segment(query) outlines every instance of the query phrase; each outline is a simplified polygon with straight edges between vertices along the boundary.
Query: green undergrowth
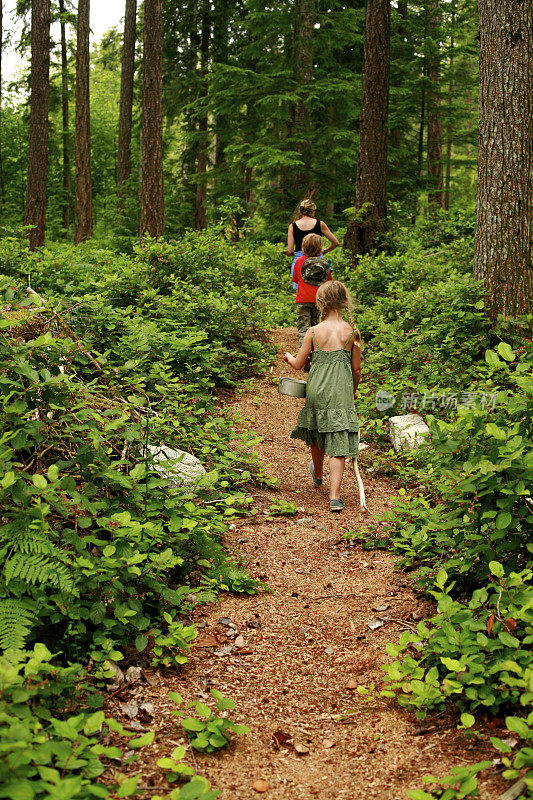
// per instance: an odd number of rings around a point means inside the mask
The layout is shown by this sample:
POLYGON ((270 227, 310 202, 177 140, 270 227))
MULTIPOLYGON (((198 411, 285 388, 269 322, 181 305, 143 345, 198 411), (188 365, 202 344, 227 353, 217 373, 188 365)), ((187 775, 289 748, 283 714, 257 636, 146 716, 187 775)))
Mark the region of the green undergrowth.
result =
MULTIPOLYGON (((531 702, 533 698, 533 607, 531 534, 533 530, 533 343, 523 334, 531 325, 531 318, 515 322, 500 317, 493 326, 486 317, 483 288, 471 276, 472 236, 464 218, 444 215, 411 231, 391 231, 389 252, 361 259, 354 270, 340 262, 336 274, 349 285, 357 301, 355 318, 363 336, 363 376, 358 404, 363 439, 374 447, 365 453, 365 464, 393 478, 399 490, 394 510, 384 515, 365 547, 388 547, 399 556, 398 566, 436 603, 436 613, 387 647, 393 661, 385 666, 386 678, 380 690, 361 687, 361 692, 373 702, 381 695, 422 717, 454 708, 464 737, 490 737, 501 775, 511 781, 527 774, 524 798, 533 788, 533 763, 531 702), (427 443, 411 453, 394 453, 388 440, 389 416, 420 412, 431 429, 427 443), (495 716, 508 734, 491 738, 486 723, 495 716)), ((429 775, 424 789, 411 791, 411 798, 455 798, 477 796, 479 773, 493 767, 492 761, 459 769, 441 779, 429 775)))
MULTIPOLYGON (((225 551, 221 540, 232 518, 256 513, 246 489, 251 482, 272 483, 254 451, 255 435, 236 431, 230 418, 217 411, 217 392, 234 388, 264 369, 272 354, 266 333, 270 320, 266 304, 269 290, 259 270, 261 258, 275 261, 272 253, 239 252, 211 235, 191 235, 178 244, 150 243, 129 257, 87 245, 77 248, 63 246, 29 255, 21 238, 14 236, 0 240, 0 388, 2 431, 0 442, 0 554, 4 565, 0 581, 0 647, 3 651, 0 719, 9 741, 2 762, 10 798, 107 796, 109 790, 123 798, 137 791, 138 776, 124 778, 119 787, 104 786, 100 778, 115 756, 93 742, 95 719, 103 723, 104 686, 120 664, 176 670, 184 664, 197 632, 189 617, 198 603, 214 600, 220 590, 250 594, 262 589, 240 562, 225 551), (169 481, 152 456, 161 444, 197 455, 207 472, 192 489, 169 481), (43 686, 51 695, 42 716, 43 686), (35 667, 36 652, 50 654, 35 667), (77 689, 80 681, 89 687, 82 697, 77 689), (33 291, 27 296, 28 277, 33 291)), ((215 797, 205 782, 197 777, 170 793, 173 798, 215 797)), ((129 749, 151 744, 142 738, 129 749)), ((164 466, 179 473, 179 462, 164 466)))

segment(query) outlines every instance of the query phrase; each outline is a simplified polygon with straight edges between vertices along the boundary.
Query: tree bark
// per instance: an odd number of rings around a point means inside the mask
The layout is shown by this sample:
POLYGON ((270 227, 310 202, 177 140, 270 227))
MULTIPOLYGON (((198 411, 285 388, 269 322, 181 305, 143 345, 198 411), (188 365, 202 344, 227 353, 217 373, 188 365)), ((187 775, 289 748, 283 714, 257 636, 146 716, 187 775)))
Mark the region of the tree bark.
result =
POLYGON ((390 0, 366 0, 361 101, 361 112, 355 202, 355 218, 348 226, 343 245, 355 258, 376 248, 378 234, 384 230, 387 210, 387 145, 390 56, 390 0))
POLYGON ((442 143, 443 137, 440 104, 440 61, 441 13, 440 0, 431 0, 429 10, 429 32, 432 42, 428 66, 428 115, 427 138, 428 186, 428 203, 429 209, 437 207, 444 208, 443 167, 443 148, 442 143))
POLYGON ((294 107, 294 124, 292 133, 295 141, 295 148, 301 159, 303 165, 294 173, 293 190, 295 202, 303 197, 310 181, 310 163, 311 115, 308 100, 308 90, 312 79, 313 67, 313 36, 315 16, 315 0, 298 0, 297 9, 295 40, 296 49, 294 63, 294 77, 300 93, 294 107))
POLYGON ((132 117, 134 86, 137 6, 137 0, 126 0, 124 24, 124 35, 122 57, 118 144, 117 169, 117 199, 118 209, 122 208, 122 196, 131 175, 131 147, 132 117))
POLYGON ((448 92, 448 112, 447 131, 446 154, 445 182, 444 185, 444 208, 449 211, 450 205, 451 166, 452 154, 452 112, 453 106, 454 76, 453 72, 454 64, 454 36, 455 14, 452 10, 452 31, 450 45, 450 54, 448 92))
POLYGON ((3 40, 3 0, 0 0, 0 213, 2 212, 5 199, 5 194, 2 147, 2 62, 3 40))
POLYGON ((141 240, 146 233, 153 237, 163 237, 165 224, 163 167, 162 156, 162 51, 163 47, 162 24, 162 14, 163 0, 145 0, 144 11, 143 55, 143 101, 141 143, 141 207, 140 230, 141 240))
POLYGON ((202 16, 200 50, 200 88, 199 97, 204 104, 198 124, 198 146, 197 179, 195 209, 194 230, 203 230, 207 228, 207 216, 206 212, 207 194, 206 176, 207 170, 208 142, 208 118, 206 105, 207 99, 207 70, 210 46, 211 22, 208 12, 204 10, 202 16))
POLYGON ((63 203, 62 216, 62 220, 63 238, 67 238, 70 226, 70 194, 71 186, 70 163, 69 106, 68 66, 67 55, 66 29, 65 16, 65 7, 64 0, 59 0, 60 23, 61 39, 61 64, 62 86, 62 145, 63 167, 62 186, 63 192, 62 205, 63 203))
MULTIPOLYGON (((214 119, 215 138, 214 157, 214 190, 215 202, 219 201, 225 194, 224 178, 226 159, 225 149, 228 125, 228 117, 217 110, 214 119)), ((229 8, 226 0, 220 0, 214 4, 212 43, 212 62, 227 64, 229 45, 229 8)))
POLYGON ((90 128, 89 44, 90 22, 90 0, 79 0, 78 5, 77 36, 76 67, 76 109, 75 132, 75 212, 74 243, 78 244, 92 237, 93 232, 91 169, 91 162, 90 145, 91 141, 90 128))
POLYGON ((533 3, 510 0, 479 0, 480 55, 479 150, 475 237, 474 278, 485 281, 488 309, 493 320, 500 314, 513 317, 533 311, 533 3))
MULTIPOLYGON (((391 63, 401 64, 409 60, 411 45, 406 42, 406 25, 408 9, 407 0, 398 0, 397 7, 397 11, 401 21, 398 25, 397 31, 398 35, 398 41, 396 52, 391 51, 391 63)), ((400 169, 401 158, 398 152, 405 138, 406 130, 405 125, 398 125, 390 129, 389 144, 390 149, 395 155, 389 166, 389 176, 395 178, 399 175, 400 169)), ((397 88, 403 84, 404 76, 399 70, 394 79, 391 77, 391 86, 397 88)))
POLYGON ((50 0, 33 0, 31 20, 31 87, 30 110, 29 149, 24 218, 24 224, 32 227, 29 233, 29 246, 31 251, 45 244, 48 143, 49 80, 50 50, 50 0))

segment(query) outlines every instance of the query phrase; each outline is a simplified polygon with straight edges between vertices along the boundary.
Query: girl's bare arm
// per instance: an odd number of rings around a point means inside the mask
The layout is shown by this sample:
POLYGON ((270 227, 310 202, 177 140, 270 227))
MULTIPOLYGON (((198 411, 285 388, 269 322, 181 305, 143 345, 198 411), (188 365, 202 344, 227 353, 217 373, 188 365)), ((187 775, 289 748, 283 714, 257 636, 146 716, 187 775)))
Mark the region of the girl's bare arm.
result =
POLYGON ((293 369, 298 370, 302 369, 305 364, 313 346, 312 332, 310 328, 306 333, 301 347, 300 348, 296 357, 292 356, 289 352, 285 352, 284 357, 284 361, 288 363, 293 369))
POLYGON ((351 352, 352 354, 351 362, 354 394, 356 393, 360 381, 361 373, 361 343, 359 331, 356 331, 354 335, 354 341, 351 352))
POLYGON ((325 222, 321 221, 321 234, 329 240, 331 244, 324 250, 324 254, 330 252, 334 249, 339 246, 340 243, 336 236, 331 232, 329 228, 325 222))
POLYGON ((288 256, 292 256, 294 252, 294 238, 293 229, 291 224, 288 229, 287 246, 285 253, 288 256))

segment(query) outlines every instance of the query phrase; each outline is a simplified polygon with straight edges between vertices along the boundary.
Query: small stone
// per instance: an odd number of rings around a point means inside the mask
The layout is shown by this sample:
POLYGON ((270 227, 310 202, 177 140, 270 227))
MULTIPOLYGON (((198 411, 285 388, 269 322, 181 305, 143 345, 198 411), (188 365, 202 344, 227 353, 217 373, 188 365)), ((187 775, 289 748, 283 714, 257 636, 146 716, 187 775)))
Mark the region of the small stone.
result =
POLYGON ((249 539, 245 537, 242 537, 238 539, 238 543, 241 544, 248 543, 249 541, 249 539))
POLYGON ((234 643, 235 647, 240 649, 244 647, 246 643, 244 637, 241 635, 239 635, 235 638, 234 643))
POLYGON ((129 667, 126 671, 126 683, 136 683, 141 680, 142 674, 142 669, 139 667, 129 667))
POLYGON ((139 711, 139 707, 136 701, 133 700, 128 702, 121 705, 120 708, 122 713, 130 719, 132 719, 136 717, 139 711))
POLYGON ((256 614, 252 619, 247 622, 247 626, 252 629, 258 629, 262 628, 262 624, 260 620, 259 615, 256 614))
POLYGON ((233 650, 233 646, 224 646, 214 651, 214 655, 221 657, 227 656, 231 654, 233 650))
POLYGON ((357 688, 358 684, 357 680, 353 678, 349 678, 345 686, 346 689, 352 690, 357 688))
POLYGON ((294 744, 294 748, 297 753, 301 755, 304 755, 309 753, 309 747, 308 747, 304 744, 300 742, 296 741, 294 744))
POLYGON ((312 528, 318 528, 319 524, 314 518, 310 517, 300 517, 296 522, 297 526, 298 525, 306 526, 312 528))
POLYGON ((198 599, 196 595, 191 593, 190 593, 185 596, 185 600, 194 607, 199 604, 198 603, 198 599))
POLYGON ((263 793, 267 792, 270 788, 270 784, 265 780, 261 779, 257 779, 252 786, 253 790, 259 793, 263 793))
POLYGON ((334 652, 334 648, 331 646, 327 646, 325 649, 325 653, 329 655, 332 655, 334 652))

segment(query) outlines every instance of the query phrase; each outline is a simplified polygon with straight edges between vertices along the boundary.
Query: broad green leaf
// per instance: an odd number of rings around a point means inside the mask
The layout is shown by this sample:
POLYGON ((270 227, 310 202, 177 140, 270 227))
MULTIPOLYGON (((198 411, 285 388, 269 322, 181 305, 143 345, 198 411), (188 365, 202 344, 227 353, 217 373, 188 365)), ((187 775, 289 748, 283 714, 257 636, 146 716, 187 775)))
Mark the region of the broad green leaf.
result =
POLYGON ((499 440, 503 440, 507 438, 506 432, 501 429, 494 423, 488 423, 485 427, 486 432, 491 436, 499 440))
POLYGON ((49 485, 45 477, 38 473, 32 476, 33 483, 38 489, 43 490, 49 485))
POLYGON ((205 723, 198 720, 194 718, 184 718, 181 723, 184 729, 188 731, 195 732, 203 731, 205 728, 205 723))
POLYGON ((84 733, 89 736, 97 732, 105 721, 105 715, 103 711, 99 710, 92 714, 86 721, 84 727, 84 733))
POLYGON ((139 782, 140 775, 136 775, 126 779, 119 787, 116 792, 118 798, 128 797, 134 793, 137 788, 138 780, 139 782))
POLYGON ((498 357, 495 351, 490 349, 485 352, 485 359, 488 364, 493 367, 501 366, 502 363, 498 357))
POLYGON ((475 717, 472 715, 468 713, 465 713, 461 714, 461 722, 464 727, 468 728, 472 727, 475 723, 475 717))
POLYGON ((512 519, 512 515, 507 511, 502 511, 497 515, 496 520, 496 528, 501 529, 499 530, 508 528, 511 523, 512 519))
POLYGON ((511 362, 515 360, 515 355, 512 349, 509 344, 504 342, 500 342, 497 348, 498 352, 506 361, 511 362))
POLYGON ((149 745, 154 741, 155 735, 155 731, 148 731, 138 738, 130 740, 128 744, 129 747, 135 749, 143 747, 149 745))
POLYGON ((530 730, 528 725, 524 719, 514 716, 507 716, 505 722, 506 726, 508 730, 519 734, 521 737, 526 738, 530 735, 530 730))
POLYGON ((499 562, 495 561, 491 561, 489 564, 489 571, 496 577, 501 579, 504 575, 504 568, 499 562))

